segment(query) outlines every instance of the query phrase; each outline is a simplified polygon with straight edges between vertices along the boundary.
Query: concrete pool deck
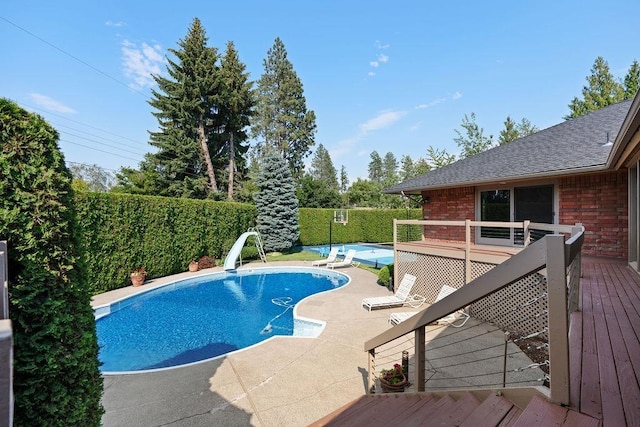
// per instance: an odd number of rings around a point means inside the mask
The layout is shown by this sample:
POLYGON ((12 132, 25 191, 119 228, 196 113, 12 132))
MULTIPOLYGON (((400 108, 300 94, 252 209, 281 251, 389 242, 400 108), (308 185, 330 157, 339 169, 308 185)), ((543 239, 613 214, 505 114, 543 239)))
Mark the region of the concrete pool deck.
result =
MULTIPOLYGON (((138 374, 105 376, 103 402, 105 413, 102 420, 104 426, 210 426, 214 425, 235 426, 300 426, 308 424, 366 393, 367 354, 362 350, 366 340, 389 328, 389 310, 369 312, 361 307, 362 297, 389 295, 389 290, 376 284, 376 276, 366 270, 350 267, 338 270, 349 275, 352 280, 348 286, 309 298, 297 305, 297 316, 326 321, 326 327, 318 338, 277 337, 258 345, 212 361, 164 371, 138 374)), ((96 296, 91 305, 98 306, 175 280, 222 270, 218 267, 194 273, 184 273, 160 279, 149 280, 141 287, 127 287, 96 296)), ((311 262, 268 263, 269 266, 311 266, 311 262)), ((263 264, 248 264, 241 268, 257 268, 263 264)))

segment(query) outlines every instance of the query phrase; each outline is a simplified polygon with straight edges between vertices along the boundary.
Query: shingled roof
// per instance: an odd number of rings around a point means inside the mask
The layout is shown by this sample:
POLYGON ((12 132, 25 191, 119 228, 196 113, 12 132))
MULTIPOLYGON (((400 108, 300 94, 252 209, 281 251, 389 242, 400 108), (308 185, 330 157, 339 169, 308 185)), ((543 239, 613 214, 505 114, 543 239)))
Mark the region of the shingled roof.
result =
POLYGON ((459 161, 424 174, 383 190, 384 193, 397 194, 404 192, 408 194, 417 193, 424 189, 431 189, 486 184, 496 182, 560 176, 605 170, 607 159, 612 148, 613 143, 631 105, 631 100, 627 100, 559 124, 459 161))

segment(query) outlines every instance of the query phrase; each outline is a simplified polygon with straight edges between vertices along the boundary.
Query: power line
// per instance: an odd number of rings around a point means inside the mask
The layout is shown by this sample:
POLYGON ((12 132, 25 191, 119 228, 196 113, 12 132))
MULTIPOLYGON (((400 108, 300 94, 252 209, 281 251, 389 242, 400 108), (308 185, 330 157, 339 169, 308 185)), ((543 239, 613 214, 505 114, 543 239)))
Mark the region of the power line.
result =
POLYGON ((140 91, 135 90, 128 85, 122 81, 112 76, 79 58, 59 47, 48 41, 28 30, 24 28, 4 17, 0 16, 0 20, 1 19, 9 24, 42 42, 55 49, 67 56, 84 65, 107 78, 125 87, 129 90, 142 96, 150 100, 150 97, 140 91))

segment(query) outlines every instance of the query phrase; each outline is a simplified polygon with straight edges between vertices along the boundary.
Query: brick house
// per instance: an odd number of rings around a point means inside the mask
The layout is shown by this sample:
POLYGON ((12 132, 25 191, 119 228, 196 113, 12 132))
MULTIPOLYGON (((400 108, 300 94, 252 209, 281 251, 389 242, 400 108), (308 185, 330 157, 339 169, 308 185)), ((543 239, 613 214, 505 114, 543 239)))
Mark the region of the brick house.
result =
MULTIPOLYGON (((640 94, 633 99, 621 102, 572 120, 567 121, 411 179, 384 190, 387 194, 401 194, 421 203, 425 220, 528 221, 540 223, 561 224, 582 223, 587 231, 583 251, 587 255, 627 259, 637 269, 639 253, 638 232, 638 204, 640 143, 639 114, 640 94)), ((475 244, 522 247, 522 236, 519 232, 479 226, 472 237, 475 244)), ((427 229, 424 237, 451 240, 465 240, 461 227, 440 227, 427 229)))

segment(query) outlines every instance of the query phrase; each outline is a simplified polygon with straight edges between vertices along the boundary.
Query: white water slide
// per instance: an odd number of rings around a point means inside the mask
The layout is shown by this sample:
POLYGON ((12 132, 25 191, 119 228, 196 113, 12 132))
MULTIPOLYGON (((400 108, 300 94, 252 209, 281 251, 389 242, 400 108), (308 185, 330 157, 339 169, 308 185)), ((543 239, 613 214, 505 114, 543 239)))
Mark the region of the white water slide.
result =
POLYGON ((236 263, 247 240, 251 236, 255 236, 256 246, 258 250, 260 256, 263 262, 266 262, 266 256, 265 256, 260 235, 257 231, 250 230, 242 234, 235 242, 227 255, 225 259, 224 266, 224 270, 236 270, 236 263))

